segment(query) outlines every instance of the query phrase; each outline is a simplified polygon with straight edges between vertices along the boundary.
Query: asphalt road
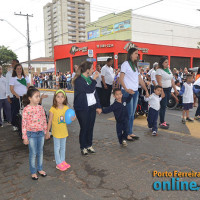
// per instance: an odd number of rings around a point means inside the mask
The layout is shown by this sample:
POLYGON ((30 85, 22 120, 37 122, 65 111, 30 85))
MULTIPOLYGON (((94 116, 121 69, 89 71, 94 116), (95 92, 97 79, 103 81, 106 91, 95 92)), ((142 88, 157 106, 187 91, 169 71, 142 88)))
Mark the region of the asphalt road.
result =
MULTIPOLYGON (((163 172, 167 171, 171 172, 176 170, 182 172, 199 171, 200 141, 198 134, 200 127, 200 122, 185 125, 181 124, 181 111, 172 110, 168 110, 166 119, 170 124, 170 129, 166 131, 158 130, 158 137, 152 137, 146 125, 146 117, 139 118, 135 121, 134 132, 141 138, 137 141, 129 142, 127 148, 121 148, 118 143, 115 130, 115 123, 112 112, 111 114, 97 116, 94 133, 94 147, 98 153, 83 158, 80 153, 78 138, 79 128, 77 120, 68 126, 69 132, 69 136, 67 140, 66 151, 67 160, 72 166, 67 172, 61 172, 55 169, 55 165, 52 139, 45 142, 44 151, 44 168, 49 175, 45 178, 40 177, 38 181, 32 181, 29 174, 28 157, 28 148, 23 144, 16 132, 13 132, 11 127, 5 124, 0 130, 0 200, 14 199, 19 200, 60 200, 64 199, 73 200, 146 200, 163 200, 167 199, 174 200, 192 200, 200 199, 200 195, 199 191, 154 191, 152 186, 155 181, 167 181, 171 178, 164 178, 152 177, 152 171, 155 170, 163 172), (194 136, 191 130, 198 133, 194 136)), ((48 111, 52 103, 53 93, 47 92, 50 96, 42 103, 48 111)), ((195 181, 200 184, 199 178, 180 178, 180 181, 195 181)), ((72 107, 73 94, 68 94, 69 103, 72 107)), ((194 116, 195 108, 191 115, 194 116)))

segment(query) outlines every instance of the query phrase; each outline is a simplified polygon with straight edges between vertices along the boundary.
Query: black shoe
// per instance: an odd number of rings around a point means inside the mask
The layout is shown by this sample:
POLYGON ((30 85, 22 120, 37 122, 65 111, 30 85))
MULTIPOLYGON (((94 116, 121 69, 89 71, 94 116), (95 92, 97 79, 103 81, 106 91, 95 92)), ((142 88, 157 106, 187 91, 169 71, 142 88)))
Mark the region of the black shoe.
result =
POLYGON ((39 175, 43 177, 46 177, 48 175, 45 173, 46 174, 42 174, 38 172, 39 175))
POLYGON ((133 139, 138 140, 139 138, 139 136, 134 135, 136 136, 131 136, 133 139))
POLYGON ((185 119, 189 122, 194 122, 194 120, 188 117, 185 119))
POLYGON ((127 138, 125 139, 128 141, 134 141, 134 140, 131 136, 131 139, 127 138))
POLYGON ((38 180, 38 177, 32 177, 32 180, 38 180))

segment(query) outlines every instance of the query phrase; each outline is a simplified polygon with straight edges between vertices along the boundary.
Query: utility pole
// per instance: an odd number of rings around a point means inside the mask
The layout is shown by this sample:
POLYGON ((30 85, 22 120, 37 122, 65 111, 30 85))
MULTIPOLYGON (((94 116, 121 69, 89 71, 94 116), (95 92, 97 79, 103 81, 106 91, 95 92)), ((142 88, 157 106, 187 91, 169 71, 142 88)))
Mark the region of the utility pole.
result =
POLYGON ((30 55, 31 47, 30 43, 29 28, 29 17, 33 17, 33 15, 26 14, 22 14, 21 11, 19 14, 15 13, 13 14, 16 15, 21 16, 25 16, 27 19, 27 40, 28 54, 28 68, 29 74, 31 74, 31 70, 30 55))

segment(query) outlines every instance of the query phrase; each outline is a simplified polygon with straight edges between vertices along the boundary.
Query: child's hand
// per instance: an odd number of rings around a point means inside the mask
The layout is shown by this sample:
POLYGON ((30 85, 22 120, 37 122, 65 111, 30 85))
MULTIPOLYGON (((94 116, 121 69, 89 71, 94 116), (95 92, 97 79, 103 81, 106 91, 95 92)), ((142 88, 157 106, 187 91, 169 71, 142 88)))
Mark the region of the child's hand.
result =
POLYGON ((74 121, 76 120, 76 115, 73 117, 71 117, 71 120, 74 121))
POLYGON ((50 135, 48 131, 45 135, 45 139, 47 140, 50 139, 50 135))
POLYGON ((102 109, 99 108, 97 109, 96 110, 99 115, 102 113, 102 109))
POLYGON ((165 96, 165 94, 163 90, 162 89, 161 98, 164 98, 165 96))
POLYGON ((28 139, 24 139, 23 142, 25 145, 28 145, 29 143, 28 139))

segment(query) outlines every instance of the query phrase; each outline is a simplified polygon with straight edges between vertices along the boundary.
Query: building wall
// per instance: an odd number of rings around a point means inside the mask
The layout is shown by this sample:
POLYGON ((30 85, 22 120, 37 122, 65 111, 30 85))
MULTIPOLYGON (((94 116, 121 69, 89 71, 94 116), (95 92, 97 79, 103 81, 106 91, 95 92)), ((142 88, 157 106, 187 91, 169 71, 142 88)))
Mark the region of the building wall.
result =
POLYGON ((86 37, 87 41, 104 40, 126 40, 130 41, 132 39, 131 26, 132 11, 131 10, 127 10, 129 11, 122 12, 118 14, 111 13, 111 14, 101 17, 96 21, 92 23, 87 24, 86 29, 86 33, 87 33, 86 37), (126 28, 125 27, 123 22, 127 22, 129 21, 130 22, 130 26, 126 23, 127 28, 119 30, 120 29, 119 27, 124 28, 122 27, 126 28), (118 23, 122 22, 121 24, 118 23))
MULTIPOLYGON (((49 69, 54 68, 54 63, 31 63, 32 68, 31 72, 33 73, 37 72, 35 73, 39 73, 49 69)), ((22 66, 26 74, 28 74, 28 64, 26 63, 22 63, 22 66)))
POLYGON ((46 57, 51 57, 54 55, 54 51, 53 47, 56 45, 68 44, 69 43, 84 42, 86 33, 85 30, 85 25, 90 22, 90 3, 85 1, 86 0, 53 0, 52 3, 47 3, 49 4, 45 5, 43 9, 44 15, 45 49, 45 53, 46 57))
POLYGON ((132 41, 141 42, 147 43, 158 44, 173 46, 186 47, 193 48, 197 48, 197 44, 200 40, 200 28, 180 24, 151 18, 137 15, 133 15, 132 22, 132 41))

